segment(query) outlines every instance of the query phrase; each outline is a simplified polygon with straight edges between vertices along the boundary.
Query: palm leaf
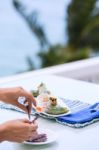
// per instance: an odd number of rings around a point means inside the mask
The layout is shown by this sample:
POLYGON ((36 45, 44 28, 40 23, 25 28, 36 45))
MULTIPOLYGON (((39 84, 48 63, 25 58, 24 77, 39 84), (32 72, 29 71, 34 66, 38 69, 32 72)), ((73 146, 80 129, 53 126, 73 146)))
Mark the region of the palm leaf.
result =
POLYGON ((89 46, 89 45, 94 48, 99 48, 99 15, 98 15, 94 17, 93 17, 87 25, 82 32, 81 37, 81 42, 83 46, 89 46))
POLYGON ((44 46, 49 45, 49 43, 44 30, 43 26, 39 23, 38 19, 38 15, 37 12, 33 11, 28 14, 26 11, 27 10, 27 6, 26 6, 21 2, 18 0, 13 0, 13 4, 16 9, 21 15, 23 17, 30 28, 33 34, 35 34, 35 35, 39 41, 42 48, 44 48, 44 46))

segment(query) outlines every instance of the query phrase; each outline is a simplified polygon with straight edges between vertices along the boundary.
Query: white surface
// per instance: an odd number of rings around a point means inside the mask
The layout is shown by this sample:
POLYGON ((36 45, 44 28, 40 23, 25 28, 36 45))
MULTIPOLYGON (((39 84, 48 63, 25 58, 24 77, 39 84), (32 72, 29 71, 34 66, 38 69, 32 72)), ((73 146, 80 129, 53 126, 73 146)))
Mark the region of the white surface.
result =
POLYGON ((4 83, 5 82, 9 81, 10 80, 14 80, 12 81, 17 80, 22 78, 30 78, 34 76, 35 75, 49 75, 47 74, 53 75, 57 75, 71 78, 78 79, 85 79, 89 81, 92 80, 92 81, 98 78, 99 76, 99 57, 93 57, 95 58, 90 58, 86 59, 73 62, 71 62, 64 64, 48 67, 41 69, 35 70, 28 72, 22 73, 15 75, 4 77, 0 78, 0 82, 4 83))
MULTIPOLYGON (((49 145, 35 146, 26 145, 9 143, 10 142, 4 142, 0 144, 0 150, 7 150, 5 149, 12 150, 59 150, 99 150, 99 124, 98 122, 84 128, 80 129, 75 129, 59 124, 52 120, 48 120, 41 118, 39 118, 38 121, 40 128, 44 128, 45 129, 47 128, 52 130, 53 131, 58 132, 59 136, 58 140, 56 142, 49 145)), ((74 80, 60 77, 52 76, 32 76, 34 77, 21 79, 14 81, 11 82, 11 81, 0 84, 0 87, 7 87, 18 86, 22 86, 28 90, 30 90, 36 86, 42 81, 47 84, 48 88, 52 90, 54 94, 63 97, 65 97, 71 99, 77 99, 90 103, 94 103, 99 101, 99 86, 97 85, 79 81, 74 80)), ((22 118, 27 117, 27 115, 16 112, 4 110, 0 110, 0 123, 11 119, 22 118)))
POLYGON ((56 141, 58 137, 58 133, 57 135, 56 132, 48 129, 40 129, 39 133, 42 133, 43 135, 43 133, 47 135, 47 140, 44 142, 24 142, 24 144, 33 145, 42 145, 49 144, 56 141))

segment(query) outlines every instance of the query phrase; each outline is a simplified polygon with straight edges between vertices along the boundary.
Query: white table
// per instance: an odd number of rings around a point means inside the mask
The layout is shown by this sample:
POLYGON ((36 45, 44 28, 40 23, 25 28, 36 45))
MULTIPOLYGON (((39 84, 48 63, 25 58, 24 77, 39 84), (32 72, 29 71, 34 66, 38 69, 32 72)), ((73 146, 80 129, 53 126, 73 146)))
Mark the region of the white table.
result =
MULTIPOLYGON (((19 144, 12 143, 8 142, 4 142, 0 144, 0 150, 99 150, 99 122, 93 124, 84 128, 80 129, 75 129, 59 124, 54 121, 48 120, 41 118, 38 119, 39 126, 41 126, 43 128, 48 128, 57 132, 59 132, 59 136, 58 140, 54 143, 49 145, 37 146, 31 146, 19 144)), ((44 82, 51 91, 53 91, 54 94, 59 96, 71 99, 78 99, 84 101, 84 102, 93 103, 97 102, 99 99, 99 86, 97 85, 84 82, 66 78, 64 78, 56 76, 32 76, 34 77, 20 79, 13 81, 9 80, 11 81, 5 82, 0 84, 0 87, 7 87, 18 86, 22 86, 28 90, 30 90, 37 86, 40 82, 44 82)), ((0 110, 0 123, 11 119, 22 118, 27 117, 27 115, 16 112, 5 110, 0 110)))

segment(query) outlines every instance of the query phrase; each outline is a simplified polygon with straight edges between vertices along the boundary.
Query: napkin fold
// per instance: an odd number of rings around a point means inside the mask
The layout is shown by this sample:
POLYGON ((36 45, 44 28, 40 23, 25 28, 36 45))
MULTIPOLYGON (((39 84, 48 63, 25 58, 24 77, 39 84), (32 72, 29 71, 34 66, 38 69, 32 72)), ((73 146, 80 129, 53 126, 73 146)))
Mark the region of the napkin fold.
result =
POLYGON ((99 120, 99 102, 94 104, 90 106, 89 106, 86 108, 70 114, 68 115, 63 116, 59 117, 56 118, 56 121, 61 123, 66 124, 73 127, 83 127, 92 123, 99 120))

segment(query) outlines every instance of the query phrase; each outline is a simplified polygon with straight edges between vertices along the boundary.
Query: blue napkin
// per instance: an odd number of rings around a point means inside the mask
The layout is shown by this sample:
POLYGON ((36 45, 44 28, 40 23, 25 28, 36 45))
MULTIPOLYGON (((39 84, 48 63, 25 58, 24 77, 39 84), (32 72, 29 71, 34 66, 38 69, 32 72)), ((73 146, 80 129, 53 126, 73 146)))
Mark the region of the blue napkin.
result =
POLYGON ((92 121, 96 119, 99 119, 99 103, 96 103, 80 111, 67 115, 59 117, 57 117, 57 121, 59 121, 61 123, 65 123, 74 125, 75 124, 84 124, 92 121))

